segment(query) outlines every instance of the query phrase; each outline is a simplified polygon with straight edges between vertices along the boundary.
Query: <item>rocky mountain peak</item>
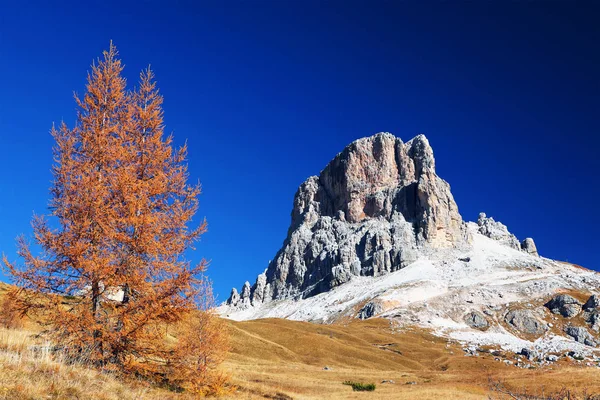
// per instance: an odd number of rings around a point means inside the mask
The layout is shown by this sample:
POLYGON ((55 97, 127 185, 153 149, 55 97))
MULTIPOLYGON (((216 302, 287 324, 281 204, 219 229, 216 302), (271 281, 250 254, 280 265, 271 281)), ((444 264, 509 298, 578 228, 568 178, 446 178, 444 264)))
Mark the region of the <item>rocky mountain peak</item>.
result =
MULTIPOLYGON (((360 275, 377 276, 400 269, 416 259, 416 250, 425 247, 445 248, 457 246, 470 240, 447 182, 436 175, 433 151, 426 137, 420 134, 406 143, 388 132, 378 134, 354 141, 334 157, 318 176, 309 177, 299 188, 294 198, 291 224, 282 248, 247 294, 250 303, 254 304, 282 298, 299 296, 306 297, 328 290, 360 275)), ((229 304, 244 304, 244 288, 240 297, 235 290, 229 300, 229 304)))
POLYGON ((220 314, 232 319, 281 318, 328 323, 353 318, 386 318, 397 328, 416 325, 430 330, 433 334, 470 344, 463 349, 470 355, 476 355, 480 345, 496 346, 544 363, 558 361, 558 354, 594 354, 600 343, 600 296, 600 274, 577 266, 540 257, 533 239, 518 240, 504 224, 481 212, 476 222, 464 222, 446 182, 437 176, 432 148, 425 136, 420 135, 405 143, 388 132, 354 141, 332 159, 318 176, 309 177, 299 188, 294 198, 291 224, 282 247, 253 285, 246 281, 239 293, 235 288, 230 297, 219 309, 220 314))

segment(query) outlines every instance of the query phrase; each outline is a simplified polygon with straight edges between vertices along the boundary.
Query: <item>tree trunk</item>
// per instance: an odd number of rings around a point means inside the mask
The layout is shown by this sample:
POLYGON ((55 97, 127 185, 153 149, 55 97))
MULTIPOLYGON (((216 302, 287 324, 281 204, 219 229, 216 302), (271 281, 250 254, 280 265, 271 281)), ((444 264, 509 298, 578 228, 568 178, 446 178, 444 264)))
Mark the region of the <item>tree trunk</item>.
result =
POLYGON ((96 352, 100 355, 99 359, 103 359, 103 351, 101 337, 101 331, 97 327, 100 322, 99 320, 100 302, 100 285, 98 281, 94 281, 92 284, 92 313, 94 321, 95 326, 93 332, 93 347, 92 351, 96 352))

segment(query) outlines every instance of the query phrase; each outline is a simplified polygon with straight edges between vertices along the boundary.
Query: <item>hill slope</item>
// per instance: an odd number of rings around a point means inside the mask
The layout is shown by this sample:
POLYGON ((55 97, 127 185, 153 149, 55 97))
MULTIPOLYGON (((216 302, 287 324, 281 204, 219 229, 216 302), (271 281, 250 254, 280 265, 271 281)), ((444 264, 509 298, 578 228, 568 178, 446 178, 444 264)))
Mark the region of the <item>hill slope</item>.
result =
POLYGON ((232 335, 232 352, 225 366, 231 371, 234 383, 240 387, 236 395, 241 398, 314 399, 347 399, 358 398, 381 399, 487 399, 491 393, 488 380, 501 381, 513 390, 527 388, 530 393, 545 389, 546 393, 566 387, 587 388, 589 393, 600 393, 599 369, 564 356, 555 364, 541 368, 523 369, 508 364, 504 361, 525 363, 527 358, 508 352, 493 354, 481 352, 479 357, 470 357, 458 343, 435 336, 420 328, 408 327, 399 332, 386 320, 377 318, 365 321, 354 320, 345 324, 337 323, 325 325, 277 319, 267 319, 230 323, 232 335), (358 393, 341 383, 347 380, 376 383, 377 387, 374 393, 358 393), (391 379, 394 383, 380 383, 391 379))
MULTIPOLYGON (((599 368, 587 366, 588 361, 579 361, 563 355, 552 365, 530 369, 516 368, 529 362, 526 357, 509 352, 490 353, 489 348, 478 348, 479 357, 472 357, 469 349, 454 341, 435 336, 423 328, 408 326, 398 331, 388 319, 375 318, 364 321, 354 319, 325 325, 281 319, 261 319, 241 322, 229 321, 228 326, 231 338, 231 352, 222 367, 231 377, 234 392, 226 398, 245 399, 350 399, 354 398, 385 399, 487 399, 490 393, 488 378, 503 382, 511 389, 527 388, 531 392, 545 387, 546 392, 564 387, 587 388, 591 393, 600 393, 599 368), (347 380, 377 384, 373 393, 358 393, 342 383, 347 380)), ((151 386, 141 381, 124 380, 81 365, 66 365, 44 349, 47 345, 35 337, 39 329, 34 321, 28 321, 26 329, 0 329, 0 399, 37 399, 42 398, 65 399, 190 399, 189 395, 151 386)))

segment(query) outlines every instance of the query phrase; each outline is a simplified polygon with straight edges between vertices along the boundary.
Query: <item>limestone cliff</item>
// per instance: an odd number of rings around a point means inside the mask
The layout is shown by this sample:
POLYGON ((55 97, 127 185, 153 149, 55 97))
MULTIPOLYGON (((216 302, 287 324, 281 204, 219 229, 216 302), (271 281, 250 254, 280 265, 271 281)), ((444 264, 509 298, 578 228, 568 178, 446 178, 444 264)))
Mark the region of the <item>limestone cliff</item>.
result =
POLYGON ((294 199, 291 224, 283 245, 264 273, 259 276, 254 285, 245 284, 240 296, 235 288, 227 303, 239 306, 255 305, 275 299, 312 296, 347 282, 354 276, 379 276, 402 268, 417 258, 417 250, 426 247, 442 248, 455 247, 470 240, 447 182, 436 175, 433 151, 426 137, 420 135, 405 143, 390 133, 380 133, 373 136, 357 140, 349 145, 331 161, 319 175, 310 177, 299 187, 294 199))

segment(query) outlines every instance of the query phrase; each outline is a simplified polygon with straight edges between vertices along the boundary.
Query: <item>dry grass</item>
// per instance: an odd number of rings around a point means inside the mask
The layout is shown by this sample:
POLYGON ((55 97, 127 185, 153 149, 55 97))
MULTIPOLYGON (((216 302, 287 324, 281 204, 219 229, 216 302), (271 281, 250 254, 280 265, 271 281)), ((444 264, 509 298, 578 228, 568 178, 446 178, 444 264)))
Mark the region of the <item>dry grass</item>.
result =
POLYGON ((431 335, 423 330, 415 329, 393 334, 389 321, 382 320, 354 321, 347 324, 326 326, 276 319, 267 319, 247 322, 231 322, 233 350, 226 365, 232 372, 233 381, 239 388, 236 398, 351 399, 365 398, 374 399, 487 399, 489 395, 489 379, 501 380, 510 388, 526 388, 530 392, 552 392, 564 388, 588 388, 588 392, 600 393, 600 369, 563 364, 543 369, 519 369, 494 360, 493 356, 485 354, 479 357, 465 357, 461 347, 431 335), (351 387, 342 384, 346 380, 377 383, 376 391, 367 393, 353 392, 351 387), (394 380, 394 384, 380 384, 384 380, 394 380))
POLYGON ((183 397, 150 386, 143 382, 129 381, 125 382, 110 374, 80 365, 68 365, 62 361, 60 355, 52 354, 49 344, 38 341, 34 332, 19 330, 11 330, 0 328, 0 399, 13 400, 28 399, 96 399, 100 400, 141 399, 178 399, 183 397))
MULTIPOLYGON (((557 391, 563 388, 587 388, 589 393, 600 393, 600 369, 559 363, 547 368, 528 370, 507 366, 487 353, 477 357, 465 357, 461 347, 416 328, 395 332, 389 321, 378 319, 323 325, 277 319, 267 319, 245 322, 227 322, 231 337, 231 351, 223 366, 237 390, 229 397, 237 399, 404 399, 489 399, 489 378, 503 382, 510 390, 527 388, 528 392, 557 391), (344 381, 353 381, 377 384, 375 392, 354 392, 344 381), (383 379, 395 382, 382 384, 383 379)), ((67 365, 56 355, 47 350, 49 345, 35 335, 40 330, 35 322, 25 320, 24 329, 0 329, 0 399, 186 399, 190 396, 154 387, 143 381, 127 380, 80 365, 67 365)))

